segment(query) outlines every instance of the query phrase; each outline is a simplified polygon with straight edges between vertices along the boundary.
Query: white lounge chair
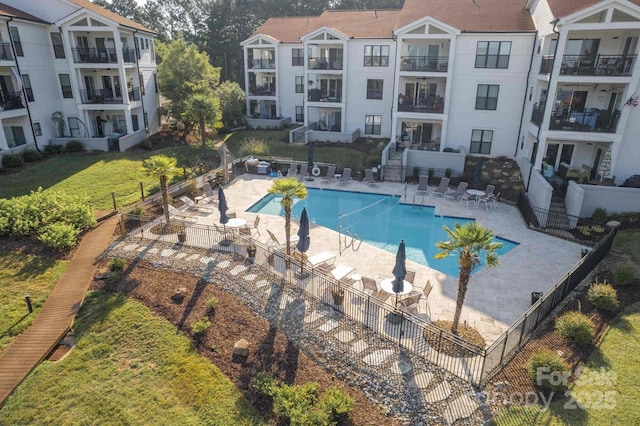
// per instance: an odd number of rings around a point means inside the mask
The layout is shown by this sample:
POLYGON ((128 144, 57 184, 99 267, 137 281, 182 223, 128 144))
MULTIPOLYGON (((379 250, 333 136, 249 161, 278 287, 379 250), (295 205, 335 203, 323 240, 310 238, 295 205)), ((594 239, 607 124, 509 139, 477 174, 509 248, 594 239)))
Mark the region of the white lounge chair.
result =
POLYGON ((321 180, 321 182, 331 183, 334 181, 335 177, 336 166, 331 165, 333 166, 328 166, 327 171, 325 175, 321 180))
POLYGON ((307 177, 308 170, 308 166, 307 164, 302 164, 298 173, 298 180, 301 181, 307 177))
POLYGON ((457 200, 466 193, 466 191, 468 184, 467 182, 460 182, 455 190, 450 190, 445 193, 443 197, 448 198, 450 198, 454 200, 457 200))
MULTIPOLYGON (((280 242, 274 234, 268 229, 266 230, 270 238, 270 239, 267 243, 269 246, 278 248, 279 249, 286 247, 286 243, 280 243, 280 242)), ((289 240, 290 246, 294 245, 298 240, 299 242, 299 236, 297 235, 292 235, 289 240)))
POLYGON ((368 185, 372 185, 376 184, 372 169, 365 169, 365 183, 368 185))
POLYGON ((335 279, 339 281, 349 275, 355 272, 355 268, 349 265, 338 265, 338 266, 331 270, 330 273, 335 279))
POLYGON ((186 205, 188 209, 195 210, 201 210, 206 212, 213 213, 214 209, 213 208, 208 206, 202 205, 196 203, 188 197, 186 196, 182 196, 178 198, 186 205))
POLYGON ((169 215, 175 217, 183 219, 185 219, 197 221, 197 219, 199 215, 195 212, 183 211, 179 210, 172 205, 170 203, 168 207, 169 209, 169 215))
POLYGON ((450 179, 445 177, 443 178, 442 178, 438 187, 433 191, 432 195, 434 196, 439 195, 444 197, 444 194, 448 191, 450 179))
POLYGON ((294 164, 291 164, 289 167, 287 174, 287 177, 296 177, 298 173, 297 168, 298 167, 294 164))
POLYGON ((349 183, 351 179, 351 172, 352 172, 351 168, 345 168, 338 182, 338 183, 345 184, 349 183))

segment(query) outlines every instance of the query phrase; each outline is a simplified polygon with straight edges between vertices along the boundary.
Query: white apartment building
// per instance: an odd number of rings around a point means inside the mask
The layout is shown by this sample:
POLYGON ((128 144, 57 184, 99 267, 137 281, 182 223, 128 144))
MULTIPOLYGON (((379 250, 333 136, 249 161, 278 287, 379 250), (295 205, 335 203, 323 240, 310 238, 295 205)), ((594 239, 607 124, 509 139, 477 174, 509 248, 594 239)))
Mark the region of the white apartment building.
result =
POLYGON ((403 166, 416 166, 431 153, 458 151, 475 155, 511 157, 540 171, 545 160, 558 173, 570 168, 583 168, 595 179, 607 151, 612 160, 605 175, 620 184, 630 175, 640 174, 640 144, 636 143, 640 122, 640 108, 636 108, 640 72, 637 59, 640 30, 640 0, 473 0, 406 0, 401 10, 326 11, 314 17, 270 18, 241 44, 244 50, 247 121, 251 126, 278 127, 293 122, 303 125, 293 133, 292 139, 351 142, 359 136, 390 138, 390 143, 426 154, 403 156, 403 166))
POLYGON ((62 144, 71 139, 82 141, 87 148, 100 150, 125 149, 156 132, 159 126, 158 111, 159 100, 153 42, 155 33, 137 23, 105 10, 85 0, 5 0, 0 6, 0 121, 4 130, 0 135, 0 154, 53 144, 62 144), (53 112, 59 112, 64 124, 52 120, 53 112))

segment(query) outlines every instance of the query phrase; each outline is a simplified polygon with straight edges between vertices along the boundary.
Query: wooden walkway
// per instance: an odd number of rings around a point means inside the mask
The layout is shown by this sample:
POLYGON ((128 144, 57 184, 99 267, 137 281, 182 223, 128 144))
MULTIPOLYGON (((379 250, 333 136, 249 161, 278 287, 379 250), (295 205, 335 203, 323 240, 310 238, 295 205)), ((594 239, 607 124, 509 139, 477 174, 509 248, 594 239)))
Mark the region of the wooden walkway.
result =
POLYGON ((53 349, 65 335, 72 325, 82 303, 96 270, 96 259, 109 245, 114 230, 114 226, 117 222, 115 218, 109 218, 84 236, 68 266, 43 306, 33 324, 9 346, 4 351, 0 357, 0 408, 11 393, 24 379, 53 349))

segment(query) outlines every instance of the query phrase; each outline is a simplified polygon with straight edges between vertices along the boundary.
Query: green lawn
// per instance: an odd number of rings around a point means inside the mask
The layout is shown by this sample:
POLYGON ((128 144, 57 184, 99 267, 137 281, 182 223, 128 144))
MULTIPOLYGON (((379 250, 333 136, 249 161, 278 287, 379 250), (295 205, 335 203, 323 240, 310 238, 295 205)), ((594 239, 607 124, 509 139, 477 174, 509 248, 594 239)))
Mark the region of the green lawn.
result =
POLYGON ((637 364, 640 351, 640 303, 636 303, 625 310, 613 321, 589 359, 586 368, 581 377, 571 388, 571 394, 575 397, 551 404, 549 410, 542 410, 539 406, 513 407, 507 410, 494 420, 498 426, 525 425, 631 425, 638 424, 640 409, 640 386, 638 386, 638 373, 637 364))
POLYGON ((57 362, 44 362, 29 375, 0 411, 0 424, 13 425, 89 424, 96 425, 255 425, 263 422, 235 387, 216 367, 194 350, 187 338, 176 332, 175 327, 168 322, 155 316, 143 305, 120 295, 100 293, 89 293, 74 327, 77 344, 67 357, 57 362))
POLYGON ((629 256, 634 263, 640 264, 640 229, 632 229, 630 230, 619 231, 616 235, 612 249, 618 252, 623 252, 629 256))
POLYGON ((15 337, 27 329, 34 319, 67 266, 68 262, 30 255, 7 251, 0 251, 0 352, 13 341, 15 337), (29 294, 34 309, 33 313, 29 314, 24 298, 25 292, 29 294))

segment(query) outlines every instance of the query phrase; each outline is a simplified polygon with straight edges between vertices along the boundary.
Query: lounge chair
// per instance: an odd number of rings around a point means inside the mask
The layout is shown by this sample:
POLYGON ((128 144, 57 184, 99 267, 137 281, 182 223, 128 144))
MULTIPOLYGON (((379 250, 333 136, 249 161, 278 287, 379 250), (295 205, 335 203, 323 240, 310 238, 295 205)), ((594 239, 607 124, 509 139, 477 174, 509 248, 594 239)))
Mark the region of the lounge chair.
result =
POLYGON ((169 208, 169 212, 170 216, 172 216, 183 219, 193 220, 197 221, 197 218, 200 216, 195 212, 183 211, 179 210, 172 205, 170 203, 168 207, 169 208))
POLYGON ((349 265, 339 265, 330 271, 330 273, 335 279, 339 281, 346 277, 354 272, 355 272, 355 268, 349 265))
POLYGON ((444 197, 444 194, 448 191, 450 179, 445 177, 441 179, 439 186, 433 191, 432 195, 434 196, 439 195, 444 197))
POLYGON ((186 205, 188 209, 193 210, 200 210, 205 211, 211 213, 213 213, 213 208, 202 205, 196 203, 188 197, 186 196, 182 196, 178 198, 186 205))
MULTIPOLYGON (((270 240, 266 243, 271 247, 275 247, 279 249, 286 247, 286 243, 280 243, 279 241, 273 233, 268 229, 266 230, 270 238, 270 240)), ((292 235, 294 236, 291 236, 289 241, 290 245, 292 245, 296 243, 299 239, 300 238, 296 235, 292 235)))
POLYGON ((327 171, 325 175, 321 180, 321 182, 324 182, 331 183, 334 181, 335 177, 336 166, 331 165, 333 166, 328 166, 327 171))
POLYGON ((307 177, 308 171, 308 166, 307 164, 303 164, 302 166, 301 164, 300 170, 298 173, 298 180, 301 181, 307 177))
POLYGON ((352 172, 351 168, 345 168, 338 182, 338 183, 345 184, 349 183, 351 179, 351 172, 352 172))
POLYGON ((197 203, 212 204, 217 203, 217 191, 214 191, 209 183, 205 183, 203 186, 203 194, 194 198, 197 203))
POLYGON ((371 169, 365 169, 365 183, 368 185, 372 185, 376 184, 376 182, 373 174, 373 170, 371 169))
POLYGON ((450 198, 454 200, 458 200, 461 196, 465 194, 468 184, 467 182, 460 182, 455 190, 450 190, 446 192, 445 193, 443 197, 446 198, 450 198))
POLYGON ((287 177, 296 177, 298 173, 297 171, 297 167, 295 164, 291 164, 287 172, 287 177))
POLYGON ((335 263, 336 257, 335 253, 326 251, 317 254, 313 256, 306 258, 308 264, 313 267, 319 267, 320 265, 331 264, 335 263))
POLYGON ((416 195, 420 194, 425 195, 427 194, 428 190, 428 176, 422 175, 420 175, 418 185, 416 189, 416 195))

